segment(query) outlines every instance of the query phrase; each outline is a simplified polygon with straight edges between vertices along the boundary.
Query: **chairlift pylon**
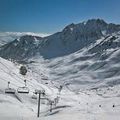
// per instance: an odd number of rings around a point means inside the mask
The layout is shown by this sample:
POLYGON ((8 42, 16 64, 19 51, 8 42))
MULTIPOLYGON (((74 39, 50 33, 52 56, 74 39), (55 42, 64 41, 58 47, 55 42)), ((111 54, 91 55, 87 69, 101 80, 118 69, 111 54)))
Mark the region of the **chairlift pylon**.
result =
POLYGON ((16 90, 14 88, 10 88, 10 82, 8 82, 8 88, 5 89, 5 93, 11 94, 15 94, 16 90))

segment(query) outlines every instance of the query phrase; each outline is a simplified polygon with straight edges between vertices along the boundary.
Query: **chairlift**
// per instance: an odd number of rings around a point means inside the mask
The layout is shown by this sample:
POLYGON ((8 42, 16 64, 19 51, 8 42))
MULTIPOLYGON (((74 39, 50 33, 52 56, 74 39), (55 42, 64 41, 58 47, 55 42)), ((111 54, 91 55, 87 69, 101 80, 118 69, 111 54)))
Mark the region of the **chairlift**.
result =
POLYGON ((26 84, 26 80, 24 80, 25 84, 26 85, 22 87, 19 87, 17 90, 18 93, 24 93, 28 94, 29 92, 29 88, 25 86, 27 86, 26 84))
POLYGON ((32 99, 37 99, 37 93, 36 92, 37 91, 33 92, 32 99))
POLYGON ((29 88, 27 87, 19 87, 17 90, 18 93, 29 93, 29 88))
POLYGON ((5 93, 11 94, 15 94, 16 90, 12 88, 9 87, 10 85, 10 81, 9 83, 8 81, 8 88, 5 89, 5 93))
POLYGON ((44 97, 45 95, 45 90, 41 90, 37 89, 35 90, 35 94, 38 94, 40 92, 44 97))

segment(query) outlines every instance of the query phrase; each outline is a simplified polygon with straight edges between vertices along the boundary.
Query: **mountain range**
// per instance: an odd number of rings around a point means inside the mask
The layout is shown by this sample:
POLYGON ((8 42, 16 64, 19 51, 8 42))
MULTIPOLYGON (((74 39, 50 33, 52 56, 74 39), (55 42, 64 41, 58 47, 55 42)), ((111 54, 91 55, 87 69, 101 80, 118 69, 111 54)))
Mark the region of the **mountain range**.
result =
POLYGON ((120 120, 120 103, 119 105, 120 97, 120 26, 112 23, 108 23, 101 19, 91 19, 87 21, 77 24, 73 23, 67 26, 60 32, 45 37, 41 37, 35 34, 24 35, 20 36, 16 33, 12 36, 8 34, 4 36, 4 43, 0 45, 0 112, 0 119, 5 120, 27 119, 32 120, 39 120, 36 117, 38 101, 38 93, 36 96, 35 91, 38 90, 44 90, 45 94, 40 101, 40 119, 47 120, 60 120, 61 118, 64 120, 78 119, 85 120, 120 120), (7 87, 8 80, 10 84, 10 90, 14 90, 17 91, 13 95, 4 93, 7 87), (23 94, 17 92, 19 88, 25 88, 29 89, 29 94, 23 94), (21 66, 26 66, 27 72, 25 76, 20 74, 20 70, 21 66), (55 106, 55 101, 56 97, 58 99, 58 103, 55 106), (49 112, 52 107, 53 108, 52 112, 49 112), (53 106, 50 107, 52 100, 53 106), (61 93, 60 90, 60 86, 62 86, 61 93), (24 80, 26 80, 26 84, 25 86, 24 80))
POLYGON ((11 42, 0 47, 0 56, 4 58, 11 59, 20 60, 27 59, 39 54, 41 56, 46 59, 54 58, 70 54, 75 52, 83 48, 95 43, 96 41, 97 40, 103 37, 106 37, 114 33, 118 33, 116 32, 120 31, 120 25, 118 25, 111 23, 109 24, 104 21, 105 20, 99 19, 91 19, 87 21, 77 24, 75 24, 73 23, 67 26, 60 32, 58 32, 50 36, 41 38, 42 37, 31 35, 26 35, 19 38, 17 38, 11 42))
POLYGON ((104 20, 100 19, 93 19, 77 24, 73 24, 73 23, 65 27, 62 31, 46 37, 42 37, 31 35, 25 35, 6 44, 0 47, 0 56, 6 59, 13 60, 22 63, 28 63, 32 70, 34 71, 38 71, 40 66, 42 65, 44 66, 44 70, 48 72, 44 73, 46 77, 52 80, 61 82, 62 84, 67 83, 72 85, 76 84, 79 85, 78 88, 82 85, 90 84, 90 87, 92 84, 92 88, 95 85, 99 86, 100 85, 105 86, 118 84, 119 82, 119 78, 118 80, 119 75, 120 65, 119 66, 120 56, 120 49, 119 51, 120 45, 120 25, 118 25, 111 23, 106 23, 104 20))

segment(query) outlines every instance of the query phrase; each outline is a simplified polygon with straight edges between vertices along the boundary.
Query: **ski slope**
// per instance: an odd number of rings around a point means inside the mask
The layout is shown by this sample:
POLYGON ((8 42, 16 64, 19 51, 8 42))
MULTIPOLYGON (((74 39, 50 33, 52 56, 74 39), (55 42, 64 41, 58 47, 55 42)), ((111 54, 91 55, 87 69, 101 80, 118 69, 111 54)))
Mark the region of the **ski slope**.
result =
MULTIPOLYGON (((32 96, 35 89, 44 90, 46 91, 46 97, 47 95, 49 99, 54 99, 52 98, 56 97, 57 92, 51 88, 51 89, 43 84, 39 83, 31 76, 30 77, 31 72, 29 71, 27 76, 25 77, 19 74, 19 71, 20 65, 16 64, 18 63, 13 64, 12 62, 5 60, 1 58, 0 59, 0 82, 1 80, 0 89, 0 108, 3 108, 1 109, 0 110, 0 119, 5 120, 9 119, 13 120, 14 119, 22 119, 27 118, 25 119, 32 118, 35 116, 36 116, 37 110, 37 100, 32 99, 32 96), (28 94, 23 94, 17 93, 17 89, 20 87, 24 86, 24 79, 28 80, 27 81, 27 86, 29 87, 30 91, 30 93, 28 94), (10 87, 15 89, 16 91, 15 95, 13 94, 5 94, 5 89, 7 88, 7 84, 9 80, 11 82, 10 87)), ((43 105, 48 102, 47 101, 43 101, 42 108, 43 106, 43 110, 41 111, 45 111, 45 109, 47 105, 43 105)))
MULTIPOLYGON (((27 74, 24 78, 23 76, 19 74, 19 69, 21 65, 17 63, 13 63, 9 61, 2 58, 0 58, 0 82, 1 80, 0 89, 0 119, 3 120, 36 120, 40 119, 45 120, 61 120, 59 119, 68 120, 103 120, 119 120, 120 118, 120 105, 119 101, 120 93, 120 86, 119 84, 114 86, 98 87, 101 85, 95 82, 92 86, 88 84, 81 85, 81 86, 77 84, 68 84, 68 79, 70 79, 71 78, 62 77, 65 79, 60 79, 56 77, 58 77, 58 73, 54 73, 54 77, 51 73, 57 71, 58 67, 62 66, 62 71, 59 67, 59 71, 63 72, 68 70, 71 69, 67 65, 68 63, 74 59, 79 56, 82 56, 83 52, 82 51, 77 53, 72 54, 69 56, 65 56, 64 59, 60 58, 48 61, 49 60, 44 60, 41 58, 33 59, 37 61, 35 63, 27 64, 28 72, 27 74), (39 100, 32 99, 32 96, 35 89, 39 89, 43 90, 44 89, 46 93, 46 97, 51 100, 53 100, 57 96, 59 97, 59 101, 57 105, 58 106, 53 105, 53 111, 51 112, 49 111, 50 107, 47 100, 42 100, 41 103, 41 109, 40 118, 37 118, 37 101, 39 100), (7 86, 7 82, 9 81, 11 82, 10 87, 15 89, 17 90, 19 86, 24 86, 24 79, 28 80, 27 81, 27 85, 30 89, 30 93, 28 94, 21 94, 16 92, 15 95, 5 94, 5 90, 7 86), (60 85, 63 85, 63 89, 59 95, 58 89, 60 85), (52 70, 54 69, 55 71, 52 70)), ((88 78, 90 74, 84 72, 84 74, 88 78)), ((93 61, 87 61, 91 64, 93 64, 93 61)), ((68 77, 70 77, 71 71, 70 74, 68 71, 68 77)), ((85 64, 86 62, 85 63, 84 61, 79 64, 85 64)), ((80 80, 85 79, 84 77, 80 80)), ((72 63, 70 67, 73 65, 72 63)), ((91 78, 90 81, 92 80, 91 78)), ((105 80, 104 83, 105 85, 105 80)))
POLYGON ((28 60, 26 66, 28 71, 26 76, 21 76, 19 72, 20 64, 13 62, 0 58, 0 116, 0 120, 40 120, 38 119, 47 120, 62 120, 60 119, 67 120, 120 120, 120 84, 119 80, 120 76, 120 66, 119 62, 120 52, 119 48, 120 38, 120 34, 118 33, 97 40, 96 43, 90 45, 76 52, 60 57, 49 59, 43 59, 43 57, 39 55, 35 56, 28 60), (38 99, 32 99, 33 93, 36 89, 41 90, 45 90, 46 95, 45 98, 41 100, 41 109, 40 118, 37 118, 37 103, 38 99), (17 88, 24 86, 24 82, 25 78, 27 81, 27 86, 30 90, 30 94, 21 94, 17 92, 17 88), (15 95, 5 94, 5 90, 7 86, 8 81, 10 81, 10 87, 15 89, 16 91, 15 95), (59 101, 56 106, 54 104, 52 112, 50 112, 50 106, 48 100, 53 100, 58 97, 59 101), (110 44, 112 40, 113 44, 106 49, 106 44, 110 44), (62 84, 63 88, 60 94, 59 92, 59 88, 62 84), (102 47, 103 51, 100 51, 102 47))

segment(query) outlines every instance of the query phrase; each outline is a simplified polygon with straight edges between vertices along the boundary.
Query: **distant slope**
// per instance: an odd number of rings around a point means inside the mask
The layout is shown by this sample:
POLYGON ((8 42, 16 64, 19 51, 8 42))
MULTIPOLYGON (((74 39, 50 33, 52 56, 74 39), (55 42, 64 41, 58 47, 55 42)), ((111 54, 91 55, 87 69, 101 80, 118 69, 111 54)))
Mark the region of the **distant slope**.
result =
POLYGON ((53 59, 41 60, 41 58, 39 56, 29 59, 29 63, 30 61, 34 61, 34 62, 29 64, 30 67, 31 65, 33 70, 37 70, 41 67, 40 66, 44 64, 44 68, 49 71, 45 72, 45 73, 49 75, 49 79, 50 79, 53 81, 59 82, 64 85, 66 84, 68 86, 73 88, 71 89, 78 89, 87 88, 102 87, 113 86, 119 84, 120 84, 120 40, 120 36, 119 32, 112 35, 107 36, 109 37, 104 37, 100 39, 96 40, 96 42, 92 44, 86 48, 86 47, 80 50, 69 55, 64 56, 55 58, 53 59))
POLYGON ((19 39, 21 36, 28 35, 36 36, 43 37, 48 36, 51 34, 39 33, 25 32, 0 32, 0 46, 1 46, 15 40, 15 39, 19 39))

